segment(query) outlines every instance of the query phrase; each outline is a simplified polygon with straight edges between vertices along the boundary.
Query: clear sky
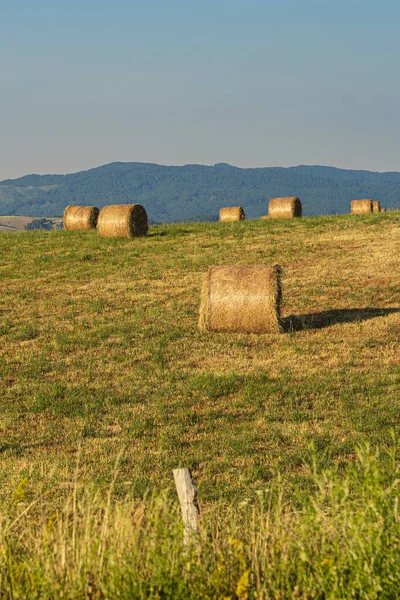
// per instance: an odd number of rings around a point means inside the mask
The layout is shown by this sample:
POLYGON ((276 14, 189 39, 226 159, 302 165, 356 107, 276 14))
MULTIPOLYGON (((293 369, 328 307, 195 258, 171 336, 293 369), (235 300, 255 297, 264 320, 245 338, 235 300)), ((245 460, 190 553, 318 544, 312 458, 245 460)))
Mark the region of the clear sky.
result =
POLYGON ((67 173, 115 161, 137 161, 173 164, 226 162, 240 166, 287 166, 301 164, 319 164, 375 170, 400 170, 400 1, 391 0, 0 0, 0 180, 29 173, 67 173))

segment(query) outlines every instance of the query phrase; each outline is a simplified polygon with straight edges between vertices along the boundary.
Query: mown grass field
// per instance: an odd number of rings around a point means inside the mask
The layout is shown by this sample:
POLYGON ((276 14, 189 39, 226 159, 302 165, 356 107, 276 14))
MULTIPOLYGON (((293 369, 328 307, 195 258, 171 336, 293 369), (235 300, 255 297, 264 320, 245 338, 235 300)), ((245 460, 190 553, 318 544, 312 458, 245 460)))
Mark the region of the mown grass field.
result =
MULTIPOLYGON (((142 239, 101 239, 96 232, 27 232, 0 235, 1 300, 0 309, 0 503, 3 520, 0 524, 0 593, 9 598, 60 598, 217 598, 290 598, 395 597, 379 595, 383 582, 369 575, 362 561, 354 589, 347 581, 353 576, 351 536, 360 530, 359 556, 375 556, 371 541, 384 530, 390 553, 390 569, 383 560, 377 571, 385 578, 397 571, 397 519, 393 497, 397 472, 400 403, 400 212, 362 216, 343 216, 284 221, 253 221, 229 224, 195 224, 151 227, 149 236, 142 239), (283 311, 285 334, 265 335, 197 332, 197 323, 202 276, 210 265, 272 263, 279 263, 285 270, 283 311), (318 487, 312 465, 315 460, 321 469, 332 468, 340 480, 356 462, 356 447, 365 443, 386 449, 392 458, 379 459, 379 467, 367 468, 356 487, 358 518, 347 518, 346 508, 322 519, 318 510, 352 496, 329 486, 335 502, 321 494, 313 518, 281 517, 272 532, 263 516, 247 517, 240 511, 247 506, 253 510, 279 479, 283 482, 285 498, 294 506, 302 506, 318 487), (171 469, 180 466, 191 466, 198 489, 202 512, 219 531, 189 577, 176 587, 188 564, 177 535, 176 506, 171 469), (146 497, 162 497, 164 509, 149 508, 146 497), (145 534, 131 533, 147 512, 145 534), (321 562, 312 578, 308 568, 321 551, 321 562), (380 484, 390 462, 389 492, 380 484), (108 496, 122 503, 110 512, 108 496), (146 539, 140 558, 131 558, 146 539), (271 546, 257 542, 259 531, 271 546), (329 541, 324 530, 338 537, 329 541), (337 567, 342 559, 344 579, 337 567)), ((387 589, 395 589, 392 575, 387 589)))
POLYGON ((218 499, 238 501, 251 497, 278 470, 289 477, 295 487, 307 486, 305 463, 309 460, 311 441, 324 463, 352 461, 357 442, 389 443, 389 430, 398 428, 400 409, 399 377, 400 371, 400 212, 383 215, 312 218, 295 221, 254 221, 230 224, 153 226, 147 239, 101 239, 96 232, 29 232, 0 235, 1 263, 0 347, 1 357, 1 496, 7 495, 25 475, 32 486, 51 485, 73 461, 81 443, 81 467, 97 482, 108 484, 117 452, 125 449, 120 484, 141 496, 149 489, 162 489, 171 484, 171 469, 181 465, 192 467, 203 503, 218 499), (280 263, 285 269, 283 315, 287 332, 281 335, 203 334, 196 331, 202 275, 211 264, 280 263))

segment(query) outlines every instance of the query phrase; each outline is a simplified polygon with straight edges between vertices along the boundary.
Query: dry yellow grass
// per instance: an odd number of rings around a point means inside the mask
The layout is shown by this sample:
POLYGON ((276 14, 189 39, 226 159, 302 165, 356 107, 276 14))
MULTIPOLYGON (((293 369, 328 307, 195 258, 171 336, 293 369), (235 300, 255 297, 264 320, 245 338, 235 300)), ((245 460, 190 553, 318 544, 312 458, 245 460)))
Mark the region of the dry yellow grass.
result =
POLYGON ((373 212, 373 204, 372 200, 368 199, 362 199, 358 200, 353 200, 351 203, 351 213, 354 214, 367 214, 373 212))
POLYGON ((64 212, 64 217, 63 221, 65 230, 87 230, 96 228, 99 213, 99 209, 94 206, 86 206, 68 205, 64 212))
POLYGON ((210 267, 205 277, 201 297, 199 328, 203 331, 222 331, 252 333, 276 333, 280 331, 281 269, 278 265, 269 266, 263 265, 253 265, 251 266, 214 266, 210 267))
POLYGON ((268 210, 268 217, 276 219, 279 218, 285 218, 302 217, 302 205, 300 199, 297 197, 279 197, 277 198, 272 198, 269 203, 268 210))
POLYGON ((245 214, 243 209, 240 205, 235 207, 225 207, 220 209, 219 218, 220 222, 232 222, 241 221, 245 219, 245 214))
POLYGON ((101 237, 132 238, 130 237, 146 236, 148 229, 148 221, 147 214, 143 206, 139 204, 114 204, 102 208, 98 218, 97 228, 98 232, 101 237))

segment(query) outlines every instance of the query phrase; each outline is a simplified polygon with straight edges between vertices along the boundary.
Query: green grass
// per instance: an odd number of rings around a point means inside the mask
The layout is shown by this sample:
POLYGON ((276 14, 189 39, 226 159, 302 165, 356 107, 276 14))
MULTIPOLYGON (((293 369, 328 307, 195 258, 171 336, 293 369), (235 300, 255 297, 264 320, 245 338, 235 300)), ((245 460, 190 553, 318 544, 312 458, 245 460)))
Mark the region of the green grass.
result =
POLYGON ((147 239, 101 239, 96 232, 26 232, 0 235, 0 451, 3 465, 0 474, 0 505, 7 507, 20 482, 25 480, 33 498, 43 493, 45 511, 58 507, 59 493, 52 492, 76 464, 76 453, 80 446, 80 467, 96 494, 105 494, 112 480, 116 455, 124 451, 113 493, 120 503, 128 496, 139 500, 172 488, 171 470, 179 466, 191 466, 203 506, 209 511, 216 503, 235 508, 242 502, 256 503, 259 493, 279 476, 284 480, 287 497, 300 507, 315 487, 312 474, 306 466, 315 454, 320 468, 344 471, 355 461, 357 445, 367 443, 390 448, 399 431, 399 395, 400 277, 398 259, 400 212, 382 215, 326 217, 287 221, 252 221, 230 224, 188 224, 152 227, 147 239), (287 333, 270 335, 202 334, 196 329, 202 276, 211 264, 260 264, 279 262, 285 270, 283 315, 287 333))
POLYGON ((390 452, 376 453, 365 447, 358 450, 355 461, 343 473, 336 470, 321 470, 315 460, 307 468, 313 487, 309 497, 299 496, 296 504, 280 479, 276 478, 258 492, 255 503, 248 500, 229 507, 216 503, 202 511, 199 544, 184 548, 180 515, 175 501, 167 493, 150 496, 144 501, 136 500, 129 489, 113 502, 112 498, 119 476, 119 464, 124 457, 117 456, 112 483, 104 495, 85 477, 78 452, 75 469, 56 482, 46 494, 32 486, 27 478, 21 480, 4 508, 0 522, 0 591, 3 598, 62 599, 108 598, 135 599, 234 599, 238 600, 292 598, 330 600, 358 598, 367 600, 397 598, 400 584, 400 528, 398 514, 398 491, 399 471, 394 447, 390 452))

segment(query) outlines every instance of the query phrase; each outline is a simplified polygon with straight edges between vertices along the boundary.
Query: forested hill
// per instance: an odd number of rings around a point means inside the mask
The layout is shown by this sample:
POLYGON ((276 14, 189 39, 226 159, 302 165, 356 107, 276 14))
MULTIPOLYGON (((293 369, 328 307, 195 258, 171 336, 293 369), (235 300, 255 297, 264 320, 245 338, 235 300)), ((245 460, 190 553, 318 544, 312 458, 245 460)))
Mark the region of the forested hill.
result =
POLYGON ((332 167, 313 166, 250 168, 238 168, 223 163, 212 166, 193 165, 179 166, 166 166, 144 163, 112 163, 89 170, 67 175, 29 175, 13 180, 0 181, 0 215, 61 216, 67 204, 95 205, 100 208, 106 204, 139 202, 145 206, 151 222, 163 222, 197 220, 211 220, 217 217, 221 206, 243 205, 247 217, 254 218, 267 213, 268 202, 271 197, 299 195, 302 201, 304 215, 332 214, 349 212, 351 199, 370 198, 381 201, 383 207, 400 209, 400 172, 380 173, 337 169, 332 167))

